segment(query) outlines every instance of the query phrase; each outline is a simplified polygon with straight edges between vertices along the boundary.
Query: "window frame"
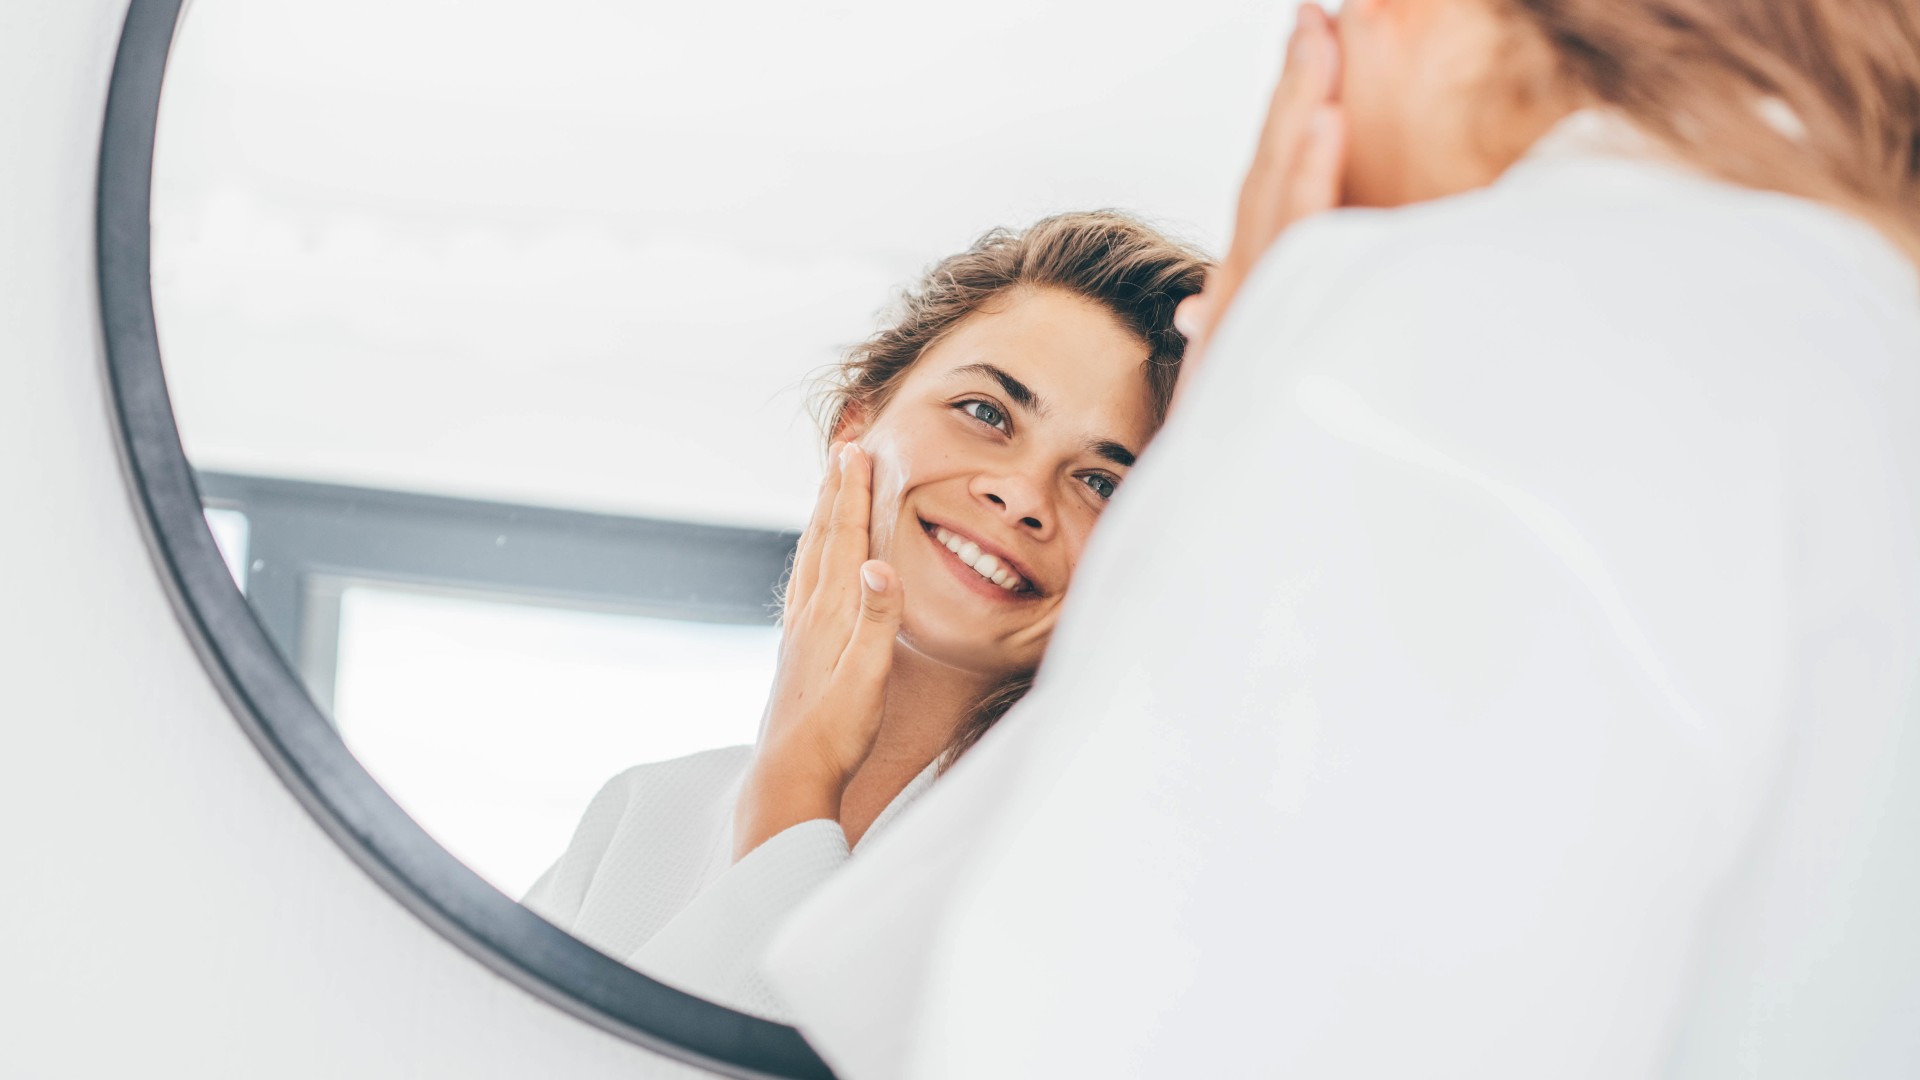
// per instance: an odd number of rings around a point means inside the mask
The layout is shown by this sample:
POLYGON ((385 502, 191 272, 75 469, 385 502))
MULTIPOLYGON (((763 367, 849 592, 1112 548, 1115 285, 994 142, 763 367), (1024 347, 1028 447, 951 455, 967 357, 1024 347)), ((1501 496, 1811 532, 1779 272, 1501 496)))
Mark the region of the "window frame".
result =
POLYGON ((693 523, 214 471, 195 472, 205 509, 241 512, 249 524, 244 593, 270 637, 293 665, 324 713, 332 707, 341 595, 350 586, 369 585, 459 595, 480 599, 712 623, 771 625, 777 623, 776 591, 797 546, 798 532, 693 523))

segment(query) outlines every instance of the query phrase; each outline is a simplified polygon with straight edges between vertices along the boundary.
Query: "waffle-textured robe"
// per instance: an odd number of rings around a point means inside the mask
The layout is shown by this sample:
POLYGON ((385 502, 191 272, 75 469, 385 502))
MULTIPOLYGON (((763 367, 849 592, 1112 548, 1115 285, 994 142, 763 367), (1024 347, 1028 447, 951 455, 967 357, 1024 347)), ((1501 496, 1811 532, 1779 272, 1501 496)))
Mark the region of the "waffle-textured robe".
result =
MULTIPOLYGON (((589 804, 564 855, 537 880, 523 901, 529 908, 598 949, 663 982, 715 1002, 770 1019, 786 1020, 786 1011, 763 979, 760 960, 770 936, 792 907, 851 858, 840 823, 824 819, 800 823, 781 832, 736 863, 732 860, 734 803, 753 748, 738 745, 629 769, 609 781, 589 804)), ((862 849, 932 782, 935 766, 929 766, 893 799, 861 839, 862 849)))

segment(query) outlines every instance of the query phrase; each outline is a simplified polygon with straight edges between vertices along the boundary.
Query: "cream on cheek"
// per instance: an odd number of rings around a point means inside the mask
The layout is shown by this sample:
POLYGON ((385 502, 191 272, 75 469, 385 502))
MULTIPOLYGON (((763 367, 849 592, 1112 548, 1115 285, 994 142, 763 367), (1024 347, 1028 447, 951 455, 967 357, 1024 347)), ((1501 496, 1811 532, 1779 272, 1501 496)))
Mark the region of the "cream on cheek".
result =
POLYGON ((873 497, 870 515, 869 536, 871 557, 884 560, 892 560, 901 519, 904 494, 911 482, 909 456, 902 452, 896 437, 884 430, 870 432, 855 441, 869 458, 873 468, 872 492, 873 497))

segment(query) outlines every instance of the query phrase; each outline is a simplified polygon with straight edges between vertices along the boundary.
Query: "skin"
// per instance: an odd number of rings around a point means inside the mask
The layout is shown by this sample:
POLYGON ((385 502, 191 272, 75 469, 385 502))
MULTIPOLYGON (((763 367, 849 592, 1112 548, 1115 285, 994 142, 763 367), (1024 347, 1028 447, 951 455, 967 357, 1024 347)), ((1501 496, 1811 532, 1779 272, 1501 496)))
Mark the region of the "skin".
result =
POLYGON ((1341 203, 1354 206, 1395 207, 1462 193, 1492 183, 1550 127, 1580 104, 1561 85, 1551 49, 1517 19, 1506 17, 1485 0, 1352 0, 1341 7, 1336 25, 1320 13, 1309 34, 1322 39, 1321 26, 1330 28, 1341 61, 1333 97, 1348 131, 1341 203))
POLYGON ((1482 0, 1346 0, 1335 22, 1317 4, 1303 4, 1252 162, 1242 185, 1230 251, 1202 294, 1184 302, 1176 322, 1191 341, 1182 375, 1201 363, 1209 339, 1253 268, 1287 229, 1305 218, 1342 206, 1389 208, 1459 194, 1491 184, 1547 130, 1583 103, 1561 87, 1550 49, 1482 0))
POLYGON ((821 818, 838 820, 854 844, 899 791, 943 751, 976 701, 1000 680, 1037 667, 1088 539, 1117 484, 1153 432, 1151 405, 1142 369, 1150 350, 1101 305, 1052 289, 1025 289, 966 318, 921 356, 877 414, 854 413, 839 433, 815 513, 797 553, 779 667, 760 744, 735 810, 736 859, 793 824, 821 818), (999 558, 1022 579, 1012 591, 983 579, 931 535, 934 525, 958 533, 999 558))

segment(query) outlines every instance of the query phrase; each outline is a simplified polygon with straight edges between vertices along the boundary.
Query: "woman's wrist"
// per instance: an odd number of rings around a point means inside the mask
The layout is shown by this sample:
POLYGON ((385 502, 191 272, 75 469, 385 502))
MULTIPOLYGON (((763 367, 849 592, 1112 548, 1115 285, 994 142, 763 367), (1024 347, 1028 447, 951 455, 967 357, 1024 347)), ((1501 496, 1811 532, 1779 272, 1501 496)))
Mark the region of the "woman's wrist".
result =
POLYGON ((826 740, 814 734, 825 725, 810 721, 786 732, 765 734, 756 748, 750 771, 767 784, 795 789, 831 791, 837 797, 847 786, 858 763, 848 761, 826 740))
POLYGON ((838 821, 847 780, 836 771, 802 758, 798 760, 786 755, 763 752, 757 755, 746 775, 736 807, 733 856, 736 862, 767 840, 802 822, 822 819, 838 821))

